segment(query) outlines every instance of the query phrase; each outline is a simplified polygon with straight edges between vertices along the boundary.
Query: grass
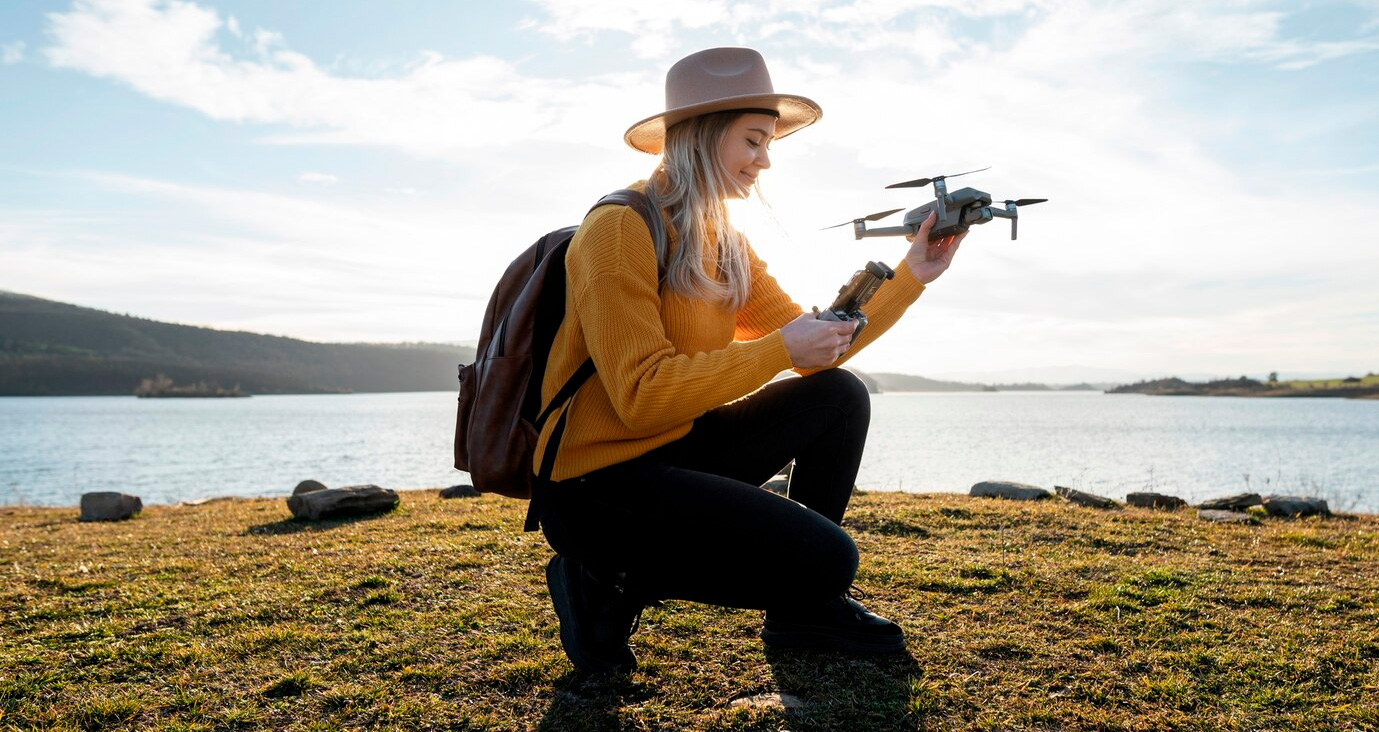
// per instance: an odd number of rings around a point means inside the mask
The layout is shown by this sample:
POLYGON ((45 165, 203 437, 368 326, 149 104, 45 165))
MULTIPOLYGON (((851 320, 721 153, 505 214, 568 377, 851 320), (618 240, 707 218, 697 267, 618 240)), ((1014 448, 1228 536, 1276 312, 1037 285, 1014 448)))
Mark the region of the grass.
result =
POLYGON ((433 491, 406 492, 397 512, 370 519, 309 524, 290 521, 282 501, 226 501, 193 507, 151 506, 131 522, 79 525, 74 509, 0 507, 0 730, 330 730, 365 729, 532 730, 1379 730, 1379 516, 1264 521, 1257 527, 1201 523, 1193 512, 1097 511, 1055 502, 1020 504, 950 495, 865 494, 856 498, 847 523, 864 554, 859 580, 871 608, 901 623, 910 639, 907 654, 877 658, 765 650, 757 638, 761 613, 678 602, 647 610, 634 642, 642 667, 629 677, 587 677, 574 671, 561 652, 541 570, 551 553, 539 534, 522 534, 523 503, 492 497, 441 502, 433 491), (775 693, 801 700, 802 706, 732 705, 733 700, 775 693))
POLYGON ((1379 374, 1370 373, 1362 377, 1354 377, 1360 380, 1357 382, 1348 382, 1344 379, 1291 380, 1276 382, 1278 386, 1296 389, 1333 389, 1357 386, 1370 388, 1379 387, 1379 374))

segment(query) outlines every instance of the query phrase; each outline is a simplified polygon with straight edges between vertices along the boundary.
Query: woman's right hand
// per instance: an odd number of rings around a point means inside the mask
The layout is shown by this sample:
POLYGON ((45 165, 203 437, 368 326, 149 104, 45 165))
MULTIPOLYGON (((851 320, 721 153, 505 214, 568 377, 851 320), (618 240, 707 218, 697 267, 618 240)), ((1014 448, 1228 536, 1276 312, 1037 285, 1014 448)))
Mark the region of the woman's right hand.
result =
POLYGON ((814 313, 804 313, 783 327, 781 331, 793 365, 797 368, 822 368, 830 366, 847 351, 851 344, 851 336, 857 325, 857 321, 835 321, 819 320, 814 313))

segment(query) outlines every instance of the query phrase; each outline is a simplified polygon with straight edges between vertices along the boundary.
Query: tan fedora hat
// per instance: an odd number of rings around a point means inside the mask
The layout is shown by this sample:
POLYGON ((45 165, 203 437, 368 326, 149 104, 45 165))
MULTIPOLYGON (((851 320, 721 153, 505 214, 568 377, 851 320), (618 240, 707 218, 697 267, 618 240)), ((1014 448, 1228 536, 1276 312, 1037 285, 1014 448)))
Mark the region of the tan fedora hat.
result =
POLYGON ((666 111, 636 123, 625 132, 625 141, 635 149, 656 155, 662 151, 666 130, 677 123, 705 113, 733 110, 767 110, 777 113, 776 138, 782 138, 821 119, 822 111, 818 104, 802 96, 775 93, 764 59, 759 52, 747 48, 725 47, 704 50, 685 57, 671 67, 666 76, 666 111))

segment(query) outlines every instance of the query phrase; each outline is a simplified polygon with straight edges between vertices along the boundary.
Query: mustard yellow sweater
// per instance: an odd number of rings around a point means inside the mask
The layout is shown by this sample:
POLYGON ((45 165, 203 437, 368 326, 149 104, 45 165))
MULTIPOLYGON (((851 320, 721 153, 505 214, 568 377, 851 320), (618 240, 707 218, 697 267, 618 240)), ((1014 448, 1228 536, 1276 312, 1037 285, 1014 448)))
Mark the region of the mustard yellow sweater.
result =
MULTIPOLYGON (((628 206, 606 205, 588 214, 568 248, 566 314, 552 347, 541 391, 545 405, 585 360, 592 357, 597 370, 564 409, 570 410, 551 477, 564 480, 634 458, 688 434, 694 420, 709 410, 752 393, 792 365, 780 328, 803 313, 750 250, 751 285, 748 303, 737 313, 719 304, 658 291, 658 269, 651 237, 641 217, 628 206)), ((882 284, 866 308, 869 324, 857 341, 834 366, 842 363, 892 326, 925 288, 900 264, 893 279, 882 284)), ((537 471, 560 412, 555 412, 543 428, 532 469, 537 471)), ((712 243, 707 261, 716 258, 712 243)))

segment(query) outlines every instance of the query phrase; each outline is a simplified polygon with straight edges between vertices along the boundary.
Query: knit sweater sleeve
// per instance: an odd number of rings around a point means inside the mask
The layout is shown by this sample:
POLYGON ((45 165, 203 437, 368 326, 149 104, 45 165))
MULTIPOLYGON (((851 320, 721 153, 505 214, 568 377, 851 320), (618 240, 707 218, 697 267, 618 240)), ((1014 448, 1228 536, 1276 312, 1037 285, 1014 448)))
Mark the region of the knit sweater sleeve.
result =
POLYGON ((778 330, 800 315, 803 311, 801 306, 785 293, 773 276, 767 272, 766 264, 749 245, 747 249, 750 265, 750 293, 747 303, 739 312, 736 320, 737 338, 743 340, 759 338, 778 330))
POLYGON ((711 352, 679 353, 665 333, 654 250, 646 225, 634 211, 624 206, 604 206, 591 213, 572 244, 567 262, 567 277, 589 352, 617 415, 632 431, 647 432, 669 429, 692 420, 711 409, 748 394, 792 364, 779 330, 748 341, 735 341, 711 352))

